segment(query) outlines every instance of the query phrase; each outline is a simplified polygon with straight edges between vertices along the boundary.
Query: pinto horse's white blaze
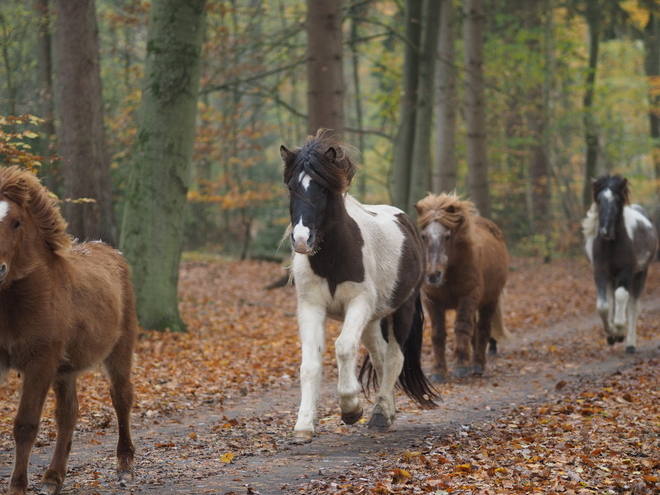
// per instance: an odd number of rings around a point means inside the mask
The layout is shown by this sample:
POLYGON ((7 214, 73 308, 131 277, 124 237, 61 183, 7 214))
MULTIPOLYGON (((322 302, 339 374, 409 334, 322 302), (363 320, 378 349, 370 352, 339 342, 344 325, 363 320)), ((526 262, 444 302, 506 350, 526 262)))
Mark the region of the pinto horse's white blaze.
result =
POLYGON ((299 176, 299 181, 305 191, 308 190, 310 184, 312 180, 310 176, 306 173, 305 172, 301 172, 299 176))
POLYGON ((5 218, 9 210, 9 205, 7 201, 0 201, 0 223, 5 218))

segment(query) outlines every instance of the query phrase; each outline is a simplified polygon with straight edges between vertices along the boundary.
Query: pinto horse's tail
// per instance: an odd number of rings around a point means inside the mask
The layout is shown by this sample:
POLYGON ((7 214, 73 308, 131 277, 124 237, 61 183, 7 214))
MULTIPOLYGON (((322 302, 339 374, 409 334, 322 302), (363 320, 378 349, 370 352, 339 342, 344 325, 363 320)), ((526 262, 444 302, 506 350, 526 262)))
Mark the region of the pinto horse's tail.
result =
MULTIPOLYGON (((402 345, 402 351, 404 358, 403 367, 399 376, 397 385, 414 401, 421 407, 425 409, 431 409, 437 407, 436 402, 442 399, 426 377, 421 366, 421 361, 424 321, 424 314, 420 295, 416 297, 413 319, 408 338, 402 345)), ((363 389, 366 394, 370 388, 377 388, 377 377, 368 353, 363 361, 358 380, 363 384, 363 389), (367 382, 362 381, 366 377, 367 382)), ((388 335, 387 318, 382 321, 381 326, 384 336, 388 335)))

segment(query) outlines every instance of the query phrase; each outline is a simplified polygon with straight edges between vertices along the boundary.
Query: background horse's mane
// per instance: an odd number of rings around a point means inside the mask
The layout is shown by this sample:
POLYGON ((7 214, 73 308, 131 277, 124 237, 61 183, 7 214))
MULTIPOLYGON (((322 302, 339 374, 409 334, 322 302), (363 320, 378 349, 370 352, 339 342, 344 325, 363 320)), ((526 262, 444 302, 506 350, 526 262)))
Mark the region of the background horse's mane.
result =
POLYGON ((462 201, 459 197, 454 194, 448 194, 444 193, 439 195, 431 194, 418 202, 415 206, 418 213, 418 223, 421 229, 426 228, 432 221, 437 221, 447 228, 453 230, 463 224, 467 224, 471 216, 479 215, 477 209, 473 202, 466 200, 462 201))
POLYGON ((299 181, 291 181, 303 172, 307 174, 324 188, 335 194, 342 194, 346 192, 356 171, 356 166, 348 155, 348 146, 343 143, 335 136, 326 136, 327 130, 321 128, 314 137, 309 135, 301 147, 288 151, 285 161, 284 182, 295 187, 299 181))
POLYGON ((32 173, 15 166, 0 169, 0 195, 13 201, 30 212, 45 241, 54 252, 59 253, 71 248, 71 237, 66 232, 67 224, 61 215, 56 201, 49 197, 46 189, 41 184, 38 178, 32 173))
POLYGON ((596 203, 598 201, 597 197, 604 189, 609 188, 611 189, 613 193, 620 195, 624 205, 628 205, 630 203, 629 198, 630 192, 627 179, 618 174, 611 176, 608 173, 593 180, 592 184, 593 198, 596 203))

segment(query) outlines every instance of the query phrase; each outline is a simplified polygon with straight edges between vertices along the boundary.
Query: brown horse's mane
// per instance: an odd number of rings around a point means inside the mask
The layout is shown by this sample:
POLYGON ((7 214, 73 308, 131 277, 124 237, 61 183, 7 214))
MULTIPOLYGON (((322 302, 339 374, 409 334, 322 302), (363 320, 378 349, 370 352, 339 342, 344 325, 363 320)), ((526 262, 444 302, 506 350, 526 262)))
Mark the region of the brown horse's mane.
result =
POLYGON ((29 211, 41 233, 44 240, 55 253, 61 253, 69 249, 72 243, 70 235, 66 233, 67 224, 61 214, 56 200, 50 198, 45 188, 34 174, 17 166, 0 168, 0 195, 8 198, 29 211))
POLYGON ((347 191, 356 171, 356 166, 348 154, 349 147, 343 143, 335 136, 327 136, 327 129, 320 129, 316 135, 307 137, 304 144, 299 148, 288 150, 284 159, 285 163, 284 182, 291 185, 297 184, 292 179, 299 176, 303 171, 323 187, 334 194, 342 194, 347 191))
POLYGON ((437 221, 447 228, 453 231, 462 226, 469 225, 472 217, 478 215, 477 209, 473 202, 466 200, 461 200, 457 195, 444 193, 439 195, 431 194, 416 203, 415 207, 418 214, 418 224, 421 229, 426 228, 432 221, 437 221))

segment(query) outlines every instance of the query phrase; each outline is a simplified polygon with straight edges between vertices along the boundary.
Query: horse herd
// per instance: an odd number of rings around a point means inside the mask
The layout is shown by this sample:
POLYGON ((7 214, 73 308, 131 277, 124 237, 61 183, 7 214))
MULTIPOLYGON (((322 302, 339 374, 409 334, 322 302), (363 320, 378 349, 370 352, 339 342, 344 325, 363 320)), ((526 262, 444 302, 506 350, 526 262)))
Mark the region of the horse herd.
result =
MULTIPOLYGON (((395 390, 397 386, 422 408, 434 408, 439 397, 432 383, 441 383, 449 378, 445 354, 447 310, 456 310, 453 376, 462 377, 484 373, 487 352, 496 353, 497 342, 508 337, 503 322, 502 295, 508 272, 509 259, 504 236, 494 222, 480 216, 472 202, 460 200, 455 194, 428 195, 416 204, 417 224, 400 209, 385 205, 363 205, 346 193, 356 170, 345 145, 320 131, 296 149, 279 148, 284 164, 284 180, 290 191, 290 226, 288 232, 293 251, 291 271, 296 287, 302 358, 300 369, 301 402, 294 430, 294 444, 313 441, 327 317, 344 322, 335 346, 338 371, 338 393, 342 421, 352 425, 364 415, 358 396, 363 387, 377 389, 368 427, 385 432, 396 418, 395 390), (434 364, 428 379, 421 364, 424 313, 431 317, 434 364), (357 374, 360 342, 368 352, 357 374)), ((130 371, 138 327, 128 265, 117 251, 100 242, 72 243, 57 205, 34 175, 17 167, 0 168, 0 379, 11 369, 21 372, 23 387, 13 430, 16 452, 8 494, 27 494, 29 457, 37 435, 44 402, 51 385, 56 395, 57 442, 51 464, 43 477, 40 494, 57 494, 63 483, 78 412, 76 380, 79 373, 101 363, 109 379, 111 398, 118 418, 117 473, 122 485, 133 479, 134 449, 130 431, 130 412, 133 399, 130 371)), ((636 351, 636 321, 648 266, 655 256, 658 241, 654 227, 641 207, 630 204, 626 178, 605 176, 593 181, 594 203, 583 223, 587 254, 594 270, 598 297, 596 306, 611 345, 626 338, 626 352, 636 351)))

